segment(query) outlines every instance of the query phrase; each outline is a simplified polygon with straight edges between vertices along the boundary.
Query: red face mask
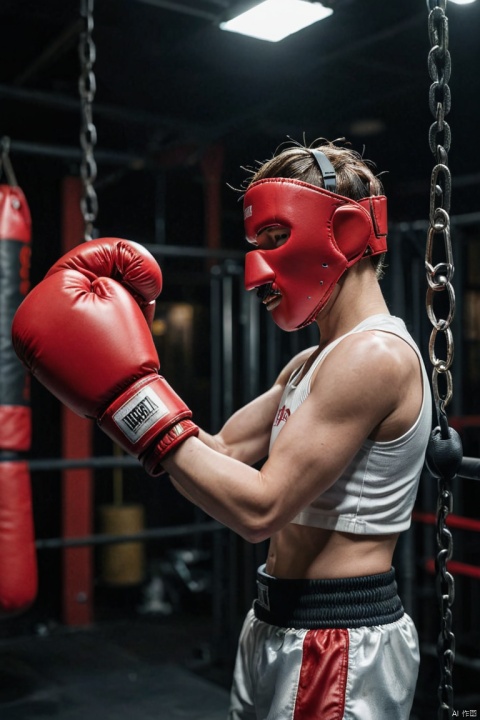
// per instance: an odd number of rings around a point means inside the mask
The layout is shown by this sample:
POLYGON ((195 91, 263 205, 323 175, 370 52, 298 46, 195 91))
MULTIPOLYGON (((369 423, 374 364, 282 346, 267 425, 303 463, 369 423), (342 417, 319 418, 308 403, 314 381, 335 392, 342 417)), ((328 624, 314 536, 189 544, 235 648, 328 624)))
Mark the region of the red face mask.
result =
POLYGON ((326 304, 345 270, 366 256, 374 255, 386 252, 387 218, 386 196, 367 197, 358 202, 324 189, 295 179, 279 178, 268 178, 252 183, 244 196, 244 221, 247 240, 258 245, 259 234, 267 228, 279 227, 290 232, 285 244, 273 249, 255 250, 246 254, 245 271, 245 286, 247 290, 258 289, 259 296, 264 298, 271 294, 281 294, 280 304, 272 310, 272 315, 278 326, 287 331, 292 331, 310 324, 326 304))

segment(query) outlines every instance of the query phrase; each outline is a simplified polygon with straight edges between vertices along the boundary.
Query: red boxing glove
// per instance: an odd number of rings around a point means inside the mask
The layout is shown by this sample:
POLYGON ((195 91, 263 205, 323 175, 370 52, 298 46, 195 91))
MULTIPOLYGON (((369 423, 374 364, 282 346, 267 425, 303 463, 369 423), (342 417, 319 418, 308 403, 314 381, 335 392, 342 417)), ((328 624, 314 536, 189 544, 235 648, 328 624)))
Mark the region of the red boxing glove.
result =
POLYGON ((101 429, 130 454, 137 456, 151 476, 161 474, 161 460, 188 437, 198 434, 198 427, 190 420, 192 413, 158 372, 160 363, 145 317, 150 321, 153 317, 148 310, 161 290, 162 280, 160 268, 152 256, 141 245, 117 238, 107 238, 89 242, 69 252, 54 265, 43 280, 28 295, 17 310, 12 327, 13 346, 20 359, 38 380, 61 401, 79 415, 96 418, 101 429))
POLYGON ((162 291, 162 274, 159 266, 151 254, 142 246, 136 243, 116 238, 103 238, 98 240, 87 242, 72 249, 59 259, 48 272, 46 277, 62 270, 76 270, 93 282, 100 277, 106 277, 116 280, 126 287, 137 302, 150 327, 153 321, 155 310, 155 301, 162 291))

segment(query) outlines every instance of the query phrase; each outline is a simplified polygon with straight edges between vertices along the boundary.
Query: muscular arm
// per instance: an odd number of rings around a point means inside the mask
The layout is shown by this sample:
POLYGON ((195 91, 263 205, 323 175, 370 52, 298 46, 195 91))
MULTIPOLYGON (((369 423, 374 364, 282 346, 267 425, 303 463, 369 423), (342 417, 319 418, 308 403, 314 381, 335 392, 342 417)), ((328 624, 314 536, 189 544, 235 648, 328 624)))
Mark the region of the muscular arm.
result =
MULTIPOLYGON (((296 355, 283 369, 270 389, 234 413, 226 422, 217 434, 212 435, 201 429, 199 435, 199 440, 205 445, 218 453, 235 459, 250 466, 255 464, 267 457, 272 426, 284 388, 292 372, 303 364, 313 352, 314 348, 309 348, 296 355)), ((175 472, 171 471, 170 476, 173 484, 179 492, 192 502, 198 503, 192 495, 188 493, 184 483, 177 481, 175 472)))
MULTIPOLYGON (((193 501, 208 513, 252 542, 262 541, 284 526, 302 509, 333 484, 352 459, 366 438, 387 418, 398 418, 390 425, 394 434, 404 432, 416 414, 401 413, 402 395, 415 369, 413 352, 408 349, 410 363, 401 362, 398 341, 363 333, 344 340, 334 349, 320 367, 309 397, 290 417, 280 433, 267 460, 260 470, 250 467, 234 442, 226 445, 232 451, 225 454, 195 438, 188 439, 164 463, 165 469, 174 476, 177 484, 186 491, 193 501)), ((252 441, 251 448, 265 450, 265 445, 252 441)), ((256 454, 250 449, 249 461, 256 454)))

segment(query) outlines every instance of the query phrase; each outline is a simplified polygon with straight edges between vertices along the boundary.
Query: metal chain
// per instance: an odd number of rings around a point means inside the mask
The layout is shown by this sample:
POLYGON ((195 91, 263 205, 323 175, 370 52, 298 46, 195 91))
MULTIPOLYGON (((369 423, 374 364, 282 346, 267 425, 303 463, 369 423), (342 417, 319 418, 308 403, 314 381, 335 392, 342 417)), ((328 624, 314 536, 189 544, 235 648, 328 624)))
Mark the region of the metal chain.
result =
POLYGON ((453 359, 453 338, 450 327, 455 311, 455 297, 452 283, 454 268, 450 232, 451 175, 448 166, 448 152, 450 148, 451 136, 450 128, 445 118, 450 109, 451 99, 448 81, 450 77, 451 67, 450 55, 448 51, 448 23, 444 10, 447 0, 439 0, 429 14, 428 25, 430 41, 432 46, 428 58, 428 68, 432 82, 429 93, 429 106, 435 120, 429 131, 429 145, 437 163, 431 172, 429 225, 425 262, 428 286, 426 303, 428 315, 433 327, 429 345, 430 360, 433 366, 432 384, 435 403, 437 407, 443 414, 452 396, 452 378, 450 370, 453 359), (446 318, 437 318, 434 308, 435 294, 447 292, 449 309, 446 318), (442 333, 446 342, 446 358, 438 357, 435 349, 438 333, 442 333), (443 241, 444 260, 434 265, 434 253, 437 240, 443 241), (439 387, 439 380, 442 375, 445 379, 446 387, 442 393, 439 387))
POLYGON ((10 186, 18 186, 17 180, 13 168, 9 155, 10 149, 10 138, 7 136, 3 136, 0 141, 0 180, 4 170, 7 181, 10 186))
POLYGON ((97 174, 97 168, 94 156, 94 149, 97 139, 97 133, 92 117, 92 105, 96 89, 96 81, 93 67, 96 57, 96 48, 92 38, 94 23, 93 13, 94 5, 94 0, 81 0, 80 13, 85 22, 85 29, 80 33, 79 52, 81 71, 79 82, 79 89, 81 104, 81 121, 80 140, 82 151, 82 158, 80 168, 80 172, 84 190, 80 204, 84 223, 84 241, 92 240, 94 223, 98 213, 98 200, 94 185, 97 174))
MULTIPOLYGON (((426 247, 425 267, 428 286, 426 298, 427 313, 432 326, 429 344, 429 356, 433 367, 432 378, 432 387, 438 422, 437 437, 449 443, 451 434, 446 415, 446 408, 452 398, 453 386, 450 368, 453 362, 454 350, 453 334, 450 328, 455 312, 455 294, 452 284, 454 268, 450 228, 451 176, 448 164, 448 153, 451 142, 451 130, 445 118, 451 108, 451 96, 448 84, 451 72, 451 62, 448 47, 448 20, 445 13, 447 0, 427 0, 428 14, 428 30, 431 47, 428 57, 428 69, 432 83, 429 90, 429 107, 435 120, 429 131, 429 144, 436 162, 431 175, 429 225, 426 247), (434 309, 435 300, 441 296, 447 301, 442 303, 444 317, 439 317, 440 311, 434 309), (437 349, 437 344, 443 335, 444 358, 437 349), (438 386, 442 379, 443 390, 438 386)), ((446 525, 446 521, 453 508, 453 498, 451 484, 455 472, 441 471, 437 475, 438 485, 437 520, 436 532, 438 553, 436 559, 436 587, 441 617, 441 629, 438 639, 438 653, 441 674, 438 696, 439 702, 438 719, 451 718, 453 713, 453 693, 452 674, 455 655, 455 637, 452 631, 452 608, 455 592, 453 576, 446 569, 453 552, 453 538, 446 525)))

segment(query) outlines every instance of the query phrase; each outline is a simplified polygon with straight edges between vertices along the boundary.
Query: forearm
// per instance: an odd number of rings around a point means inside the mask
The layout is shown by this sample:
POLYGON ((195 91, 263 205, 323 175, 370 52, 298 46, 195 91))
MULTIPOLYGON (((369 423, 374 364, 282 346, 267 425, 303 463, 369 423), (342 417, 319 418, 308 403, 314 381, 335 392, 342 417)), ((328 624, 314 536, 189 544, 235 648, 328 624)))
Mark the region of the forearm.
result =
POLYGON ((173 454, 166 457, 164 461, 164 468, 171 477, 174 485, 182 494, 212 517, 224 524, 251 542, 258 542, 266 538, 266 519, 268 515, 268 497, 261 472, 231 457, 225 456, 196 438, 191 438, 179 447, 173 454))
POLYGON ((254 541, 251 530, 263 524, 262 511, 265 500, 260 504, 258 495, 262 487, 261 474, 250 467, 267 457, 271 428, 282 390, 281 386, 277 384, 266 393, 237 411, 226 422, 217 434, 212 435, 200 429, 197 443, 189 443, 165 459, 163 465, 169 474, 173 485, 184 497, 247 539, 254 541))
MULTIPOLYGON (((219 436, 214 436, 201 429, 200 428, 198 437, 206 446, 222 454, 228 454, 226 449, 221 441, 220 442, 219 436)), ((172 474, 170 474, 170 480, 175 488, 181 495, 194 504, 198 506, 198 503, 192 496, 172 474)))
POLYGON ((222 439, 221 433, 213 435, 200 428, 198 439, 208 447, 222 454, 227 455, 231 454, 222 439))
POLYGON ((273 389, 236 411, 225 423, 218 433, 211 435, 200 429, 199 439, 206 445, 221 454, 237 460, 251 466, 266 458, 268 454, 271 430, 278 403, 278 390, 273 389))

